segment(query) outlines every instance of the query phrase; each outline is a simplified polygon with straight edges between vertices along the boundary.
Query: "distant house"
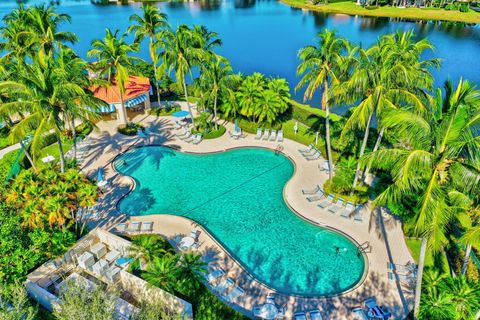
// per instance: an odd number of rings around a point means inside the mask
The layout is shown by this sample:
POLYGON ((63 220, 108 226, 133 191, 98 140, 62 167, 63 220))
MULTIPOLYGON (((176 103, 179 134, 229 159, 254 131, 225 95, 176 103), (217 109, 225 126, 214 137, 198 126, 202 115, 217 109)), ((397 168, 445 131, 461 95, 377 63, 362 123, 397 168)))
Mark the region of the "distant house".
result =
POLYGON ((122 105, 122 101, 119 87, 116 83, 115 79, 113 79, 112 83, 107 86, 93 86, 89 89, 93 92, 94 96, 102 100, 108 104, 108 106, 103 107, 97 112, 104 114, 112 114, 113 117, 118 120, 118 124, 126 124, 128 120, 127 110, 138 111, 147 111, 151 108, 149 96, 151 91, 151 88, 149 78, 137 76, 129 76, 126 86, 126 90, 123 99, 126 110, 123 110, 122 105))

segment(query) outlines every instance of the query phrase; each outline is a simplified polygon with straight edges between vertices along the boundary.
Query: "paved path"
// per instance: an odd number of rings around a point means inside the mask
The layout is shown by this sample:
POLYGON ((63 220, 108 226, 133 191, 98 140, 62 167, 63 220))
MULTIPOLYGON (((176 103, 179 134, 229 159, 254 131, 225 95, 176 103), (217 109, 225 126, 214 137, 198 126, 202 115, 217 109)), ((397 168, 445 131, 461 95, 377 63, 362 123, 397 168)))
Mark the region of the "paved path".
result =
POLYGON ((2 159, 4 155, 14 150, 20 149, 21 148, 20 143, 19 143, 12 145, 0 150, 0 159, 2 159))
MULTIPOLYGON (((322 161, 306 161, 297 150, 306 147, 286 138, 282 145, 284 154, 290 157, 296 166, 295 174, 287 183, 284 189, 285 200, 292 209, 303 218, 315 224, 326 226, 346 233, 358 243, 369 241, 373 249, 368 255, 368 272, 365 279, 358 287, 351 291, 338 296, 326 298, 306 298, 278 295, 278 302, 287 306, 286 318, 291 318, 294 312, 320 309, 325 319, 352 319, 351 309, 370 297, 375 297, 378 304, 387 306, 397 319, 403 319, 413 307, 413 298, 412 289, 387 279, 387 261, 402 264, 413 261, 405 242, 400 221, 394 217, 379 210, 365 215, 363 222, 359 223, 326 212, 317 207, 315 203, 309 203, 301 193, 301 188, 311 188, 318 184, 323 185, 328 175, 317 168, 322 161)), ((197 145, 189 144, 175 138, 172 117, 139 116, 134 120, 149 126, 153 134, 144 140, 138 137, 127 137, 117 133, 115 122, 102 122, 98 124, 100 131, 94 132, 89 136, 91 151, 84 163, 82 170, 93 177, 99 167, 104 167, 107 178, 114 187, 107 189, 97 206, 100 215, 91 223, 111 230, 118 222, 128 220, 126 216, 117 211, 116 204, 133 186, 131 178, 119 174, 113 169, 111 162, 117 155, 133 146, 155 144, 166 145, 190 152, 206 152, 221 151, 235 147, 258 146, 275 149, 279 143, 255 140, 252 134, 241 140, 232 140, 227 134, 217 139, 204 141, 197 145)), ((236 309, 250 316, 253 305, 264 302, 266 295, 272 290, 249 276, 237 262, 231 258, 219 244, 204 230, 201 237, 202 243, 199 249, 202 254, 207 255, 213 250, 219 258, 218 263, 247 293, 232 306, 236 309)), ((132 217, 132 220, 145 220, 154 221, 154 232, 161 234, 173 242, 180 235, 189 233, 193 227, 191 220, 171 215, 150 215, 141 217, 132 217)), ((226 124, 227 130, 233 131, 233 124, 226 124)))

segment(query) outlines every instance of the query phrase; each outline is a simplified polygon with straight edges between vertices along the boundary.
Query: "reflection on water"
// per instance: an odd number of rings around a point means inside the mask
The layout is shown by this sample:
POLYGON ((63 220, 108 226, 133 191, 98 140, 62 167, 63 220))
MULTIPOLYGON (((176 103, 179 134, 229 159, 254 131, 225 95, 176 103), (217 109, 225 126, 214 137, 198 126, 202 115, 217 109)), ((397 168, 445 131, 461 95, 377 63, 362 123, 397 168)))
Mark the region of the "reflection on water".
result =
MULTIPOLYGON (((219 53, 227 57, 235 70, 247 74, 258 71, 271 76, 285 77, 293 88, 298 82, 295 72, 298 62, 296 55, 300 48, 313 42, 316 33, 326 28, 336 30, 339 35, 347 38, 352 42, 366 47, 371 45, 383 34, 413 29, 419 39, 427 37, 435 45, 435 52, 428 52, 424 58, 439 57, 442 61, 442 69, 433 71, 437 85, 441 85, 449 77, 456 81, 461 77, 480 83, 480 67, 475 62, 480 51, 480 27, 461 23, 405 20, 391 18, 350 16, 341 14, 329 14, 314 12, 293 8, 274 0, 201 0, 194 2, 160 2, 155 4, 168 14, 170 22, 174 28, 180 24, 202 24, 219 33, 224 44, 219 53)), ((59 11, 72 15, 72 24, 63 27, 79 35, 80 42, 74 46, 80 55, 85 57, 92 39, 104 37, 104 28, 126 30, 129 23, 128 17, 134 13, 139 13, 141 3, 127 5, 92 5, 89 0, 60 0, 59 11)), ((15 0, 0 0, 0 15, 2 16, 18 5, 15 0)), ((49 2, 44 0, 24 1, 30 5, 49 2)), ((142 48, 141 56, 148 59, 147 45, 142 48)), ((294 97, 301 101, 303 92, 297 92, 294 97)), ((314 104, 321 100, 315 96, 314 104)))

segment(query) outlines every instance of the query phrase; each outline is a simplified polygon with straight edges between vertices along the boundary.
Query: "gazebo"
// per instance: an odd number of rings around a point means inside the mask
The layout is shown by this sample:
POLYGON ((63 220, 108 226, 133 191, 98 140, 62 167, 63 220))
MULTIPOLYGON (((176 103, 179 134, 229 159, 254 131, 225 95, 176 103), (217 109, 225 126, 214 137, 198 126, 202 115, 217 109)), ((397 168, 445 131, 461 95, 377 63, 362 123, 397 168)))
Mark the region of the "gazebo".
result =
MULTIPOLYGON (((125 86, 126 88, 123 98, 125 107, 137 111, 143 110, 146 112, 151 108, 149 96, 151 91, 151 88, 149 79, 145 77, 135 76, 129 76, 125 86)), ((101 108, 97 111, 102 114, 115 113, 116 111, 116 118, 119 124, 124 125, 128 123, 127 111, 122 108, 120 89, 114 78, 113 81, 107 86, 93 86, 89 89, 95 94, 93 95, 109 104, 101 108)))

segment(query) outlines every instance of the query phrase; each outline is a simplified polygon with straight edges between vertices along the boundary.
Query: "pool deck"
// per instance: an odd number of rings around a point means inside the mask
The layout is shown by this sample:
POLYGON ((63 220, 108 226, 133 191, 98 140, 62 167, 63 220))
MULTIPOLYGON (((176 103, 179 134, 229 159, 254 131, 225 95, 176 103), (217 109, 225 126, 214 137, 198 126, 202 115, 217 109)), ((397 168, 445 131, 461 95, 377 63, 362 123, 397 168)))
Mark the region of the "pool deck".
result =
MULTIPOLYGON (((286 307, 286 318, 290 319, 295 312, 319 309, 325 319, 353 319, 351 309, 358 306, 367 298, 374 297, 378 304, 388 307, 396 319, 403 319, 413 307, 413 291, 402 284, 388 279, 387 261, 403 265, 413 260, 406 245, 400 222, 397 218, 380 210, 365 212, 363 222, 359 222, 336 215, 319 208, 315 202, 309 203, 302 194, 301 189, 310 189, 325 182, 328 178, 327 174, 318 169, 318 165, 323 164, 324 158, 314 161, 308 161, 297 151, 306 147, 298 143, 287 139, 281 143, 253 139, 255 134, 249 134, 244 138, 233 140, 228 133, 217 139, 203 141, 197 145, 187 143, 175 137, 174 117, 156 117, 148 115, 139 115, 133 120, 150 127, 152 134, 145 138, 124 136, 117 132, 115 121, 102 121, 97 124, 99 130, 94 130, 87 139, 91 150, 83 163, 82 171, 94 178, 98 167, 105 168, 105 176, 109 183, 96 207, 99 214, 89 222, 90 225, 111 229, 120 222, 130 219, 117 211, 117 203, 133 186, 133 180, 116 172, 110 163, 116 156, 134 146, 155 145, 163 145, 176 148, 181 151, 198 153, 217 152, 239 147, 261 147, 275 149, 280 143, 284 149, 281 151, 295 163, 295 173, 283 189, 286 202, 298 215, 312 223, 335 229, 346 234, 359 244, 369 241, 372 251, 367 253, 368 269, 364 281, 356 288, 346 293, 336 296, 324 298, 311 298, 277 295, 276 302, 286 307)), ((208 259, 226 271, 228 276, 244 289, 246 294, 238 299, 232 307, 251 317, 253 305, 264 303, 267 295, 272 290, 251 277, 206 231, 202 229, 199 251, 208 259)), ((162 235, 173 241, 182 235, 189 234, 193 228, 192 221, 182 217, 161 213, 154 215, 131 217, 132 221, 154 221, 154 232, 162 235)), ((226 122, 227 131, 233 131, 233 124, 226 122)))

